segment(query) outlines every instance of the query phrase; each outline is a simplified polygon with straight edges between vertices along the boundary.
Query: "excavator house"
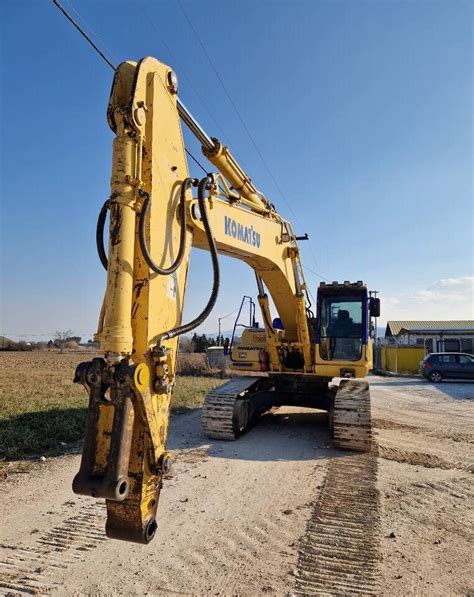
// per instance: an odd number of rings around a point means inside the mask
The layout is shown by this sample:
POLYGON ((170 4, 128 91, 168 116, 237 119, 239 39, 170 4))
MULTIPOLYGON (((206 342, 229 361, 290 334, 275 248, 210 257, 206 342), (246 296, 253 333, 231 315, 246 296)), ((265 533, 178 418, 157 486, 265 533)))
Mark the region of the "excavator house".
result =
POLYGON ((307 237, 296 237, 292 225, 280 215, 272 202, 257 189, 229 150, 218 139, 209 137, 179 99, 177 77, 170 67, 150 57, 138 62, 126 61, 116 69, 107 111, 108 123, 114 134, 110 196, 100 210, 97 226, 98 253, 108 278, 97 331, 102 356, 79 365, 74 380, 87 388, 89 403, 81 466, 73 482, 74 492, 106 500, 107 512, 106 532, 109 537, 148 544, 158 529, 156 518, 160 491, 171 460, 166 446, 179 336, 190 332, 205 321, 217 299, 220 281, 221 255, 243 260, 254 270, 262 325, 249 325, 232 348, 232 365, 237 375, 207 396, 202 410, 202 428, 208 437, 234 441, 271 408, 289 404, 328 410, 328 420, 335 447, 370 452, 372 442, 369 387, 364 379, 372 366, 371 318, 379 316, 380 304, 361 281, 320 284, 316 304, 312 306, 303 272, 298 241, 307 237), (191 247, 208 250, 214 276, 207 303, 193 321, 182 322, 191 247), (199 180, 190 176, 181 126, 182 122, 196 136, 210 165, 210 172, 199 180), (107 248, 104 244, 106 218, 109 222, 107 248), (272 319, 270 297, 278 317, 272 319))

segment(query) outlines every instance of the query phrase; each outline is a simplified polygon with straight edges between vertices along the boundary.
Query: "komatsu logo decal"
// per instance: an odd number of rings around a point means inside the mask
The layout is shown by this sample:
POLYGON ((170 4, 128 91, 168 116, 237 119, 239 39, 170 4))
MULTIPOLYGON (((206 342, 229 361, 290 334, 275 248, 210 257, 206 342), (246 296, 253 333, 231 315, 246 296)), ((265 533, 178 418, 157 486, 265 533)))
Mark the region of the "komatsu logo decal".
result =
POLYGON ((226 216, 225 215, 224 230, 225 234, 232 237, 237 239, 250 245, 259 248, 260 246, 260 233, 259 233, 253 229, 253 226, 247 227, 226 216))

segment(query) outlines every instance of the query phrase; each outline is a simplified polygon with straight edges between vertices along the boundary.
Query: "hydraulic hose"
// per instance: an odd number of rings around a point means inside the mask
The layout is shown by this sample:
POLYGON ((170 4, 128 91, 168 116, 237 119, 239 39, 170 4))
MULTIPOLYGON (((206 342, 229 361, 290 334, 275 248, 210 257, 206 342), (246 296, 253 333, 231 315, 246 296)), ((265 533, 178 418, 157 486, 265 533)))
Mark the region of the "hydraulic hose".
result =
POLYGON ((211 176, 206 176, 199 182, 198 189, 198 203, 203 224, 207 238, 212 261, 213 273, 213 285, 210 297, 206 306, 198 316, 190 322, 186 324, 178 326, 160 335, 157 340, 158 346, 162 340, 170 339, 182 334, 188 333, 197 327, 207 318, 214 306, 218 295, 220 280, 220 275, 217 248, 212 233, 209 221, 205 198, 205 191, 207 186, 212 180, 211 176))
POLYGON ((180 265, 184 256, 186 245, 186 192, 189 186, 197 186, 198 182, 196 178, 186 178, 181 185, 180 198, 180 241, 178 253, 175 261, 169 268, 160 268, 153 260, 150 254, 146 239, 145 225, 147 216, 151 203, 151 199, 149 195, 145 198, 140 215, 138 233, 141 250, 144 258, 147 264, 153 272, 162 275, 169 275, 175 272, 180 265))
POLYGON ((110 206, 110 199, 107 199, 104 203, 100 211, 97 222, 96 233, 96 244, 99 258, 105 270, 109 269, 108 268, 108 261, 106 252, 104 246, 104 230, 107 213, 110 206))

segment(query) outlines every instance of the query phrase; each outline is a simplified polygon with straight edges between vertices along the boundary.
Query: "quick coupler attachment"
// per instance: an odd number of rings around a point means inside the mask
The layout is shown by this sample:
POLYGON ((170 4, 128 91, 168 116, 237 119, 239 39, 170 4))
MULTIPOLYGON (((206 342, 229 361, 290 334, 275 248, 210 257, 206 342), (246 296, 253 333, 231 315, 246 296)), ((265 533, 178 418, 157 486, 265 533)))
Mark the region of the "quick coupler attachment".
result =
POLYGON ((73 482, 73 491, 79 494, 105 499, 107 508, 106 536, 112 538, 145 544, 151 541, 157 529, 156 514, 163 476, 170 468, 170 455, 165 450, 167 422, 169 410, 169 394, 152 395, 149 369, 145 363, 135 364, 125 359, 114 365, 108 364, 103 358, 96 358, 89 362, 82 363, 77 367, 74 381, 85 386, 90 396, 84 443, 80 468, 73 482))
POLYGON ((125 359, 111 368, 103 358, 96 358, 91 361, 82 363, 77 367, 74 382, 84 385, 90 395, 84 443, 80 468, 73 482, 73 489, 75 493, 119 502, 125 499, 129 491, 128 473, 134 420, 134 410, 132 401, 131 378, 134 370, 125 359))

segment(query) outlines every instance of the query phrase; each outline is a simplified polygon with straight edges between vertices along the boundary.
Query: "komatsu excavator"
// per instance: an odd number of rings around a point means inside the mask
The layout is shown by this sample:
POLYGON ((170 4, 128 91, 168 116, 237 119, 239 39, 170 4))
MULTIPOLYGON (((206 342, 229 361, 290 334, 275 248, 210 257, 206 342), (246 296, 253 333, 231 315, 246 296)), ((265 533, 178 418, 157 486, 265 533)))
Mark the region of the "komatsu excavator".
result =
POLYGON ((73 482, 74 492, 107 500, 106 532, 109 537, 146 544, 155 536, 157 507, 163 479, 170 466, 170 454, 166 451, 171 399, 175 382, 178 338, 201 324, 214 307, 219 287, 219 253, 246 262, 255 272, 263 326, 247 328, 232 349, 233 367, 240 373, 207 396, 202 413, 203 431, 212 438, 235 440, 265 411, 284 404, 326 409, 335 447, 369 452, 372 444, 368 382, 355 379, 365 377, 372 366, 371 317, 379 315, 379 300, 372 297, 363 282, 320 284, 315 315, 311 309, 294 228, 256 187, 230 152, 218 139, 208 137, 177 96, 177 77, 170 67, 148 56, 139 62, 126 61, 116 69, 107 112, 108 123, 114 133, 111 192, 100 213, 97 226, 98 255, 108 274, 97 334, 103 356, 77 366, 75 381, 84 385, 90 396, 81 466, 73 482), (182 317, 191 246, 209 250, 214 280, 208 303, 193 321, 183 324, 182 317), (216 170, 197 181, 188 171, 181 120, 200 141, 204 155, 216 170), (109 214, 108 250, 104 246, 104 227, 109 214), (269 294, 279 317, 272 321, 269 294), (339 386, 329 383, 336 377, 343 378, 339 386))

